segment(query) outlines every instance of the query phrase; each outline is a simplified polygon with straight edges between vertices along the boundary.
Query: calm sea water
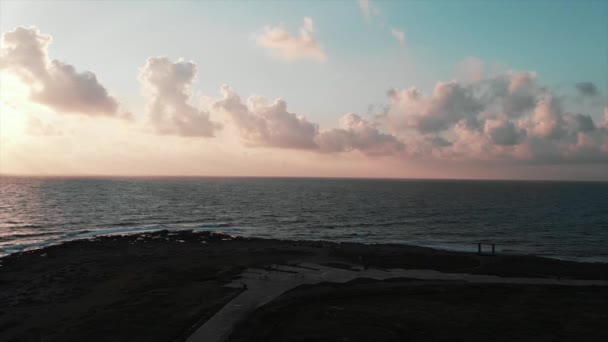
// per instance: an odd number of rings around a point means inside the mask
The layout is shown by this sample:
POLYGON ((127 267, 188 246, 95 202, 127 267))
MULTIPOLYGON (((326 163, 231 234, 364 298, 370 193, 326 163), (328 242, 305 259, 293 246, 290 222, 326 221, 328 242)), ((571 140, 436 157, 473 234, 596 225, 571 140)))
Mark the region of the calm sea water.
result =
POLYGON ((433 181, 405 180, 194 178, 145 179, 141 178, 38 178, 0 177, 0 256, 67 240, 105 234, 164 229, 194 229, 223 231, 233 235, 294 239, 316 239, 373 243, 402 243, 472 251, 476 241, 495 242, 502 253, 525 253, 569 259, 591 261, 608 261, 608 183, 487 181, 433 181))

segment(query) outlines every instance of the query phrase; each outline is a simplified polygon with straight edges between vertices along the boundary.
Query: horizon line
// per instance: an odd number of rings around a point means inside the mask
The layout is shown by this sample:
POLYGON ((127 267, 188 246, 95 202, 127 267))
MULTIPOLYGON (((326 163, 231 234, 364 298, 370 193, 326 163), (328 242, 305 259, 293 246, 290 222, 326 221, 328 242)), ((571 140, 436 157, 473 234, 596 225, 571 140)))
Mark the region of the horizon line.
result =
POLYGON ((104 178, 108 179, 112 178, 159 179, 197 178, 224 179, 312 179, 345 180, 377 180, 410 181, 496 181, 543 182, 586 182, 607 183, 608 179, 551 179, 529 178, 460 178, 438 177, 433 178, 413 177, 372 177, 340 176, 283 176, 269 175, 265 176, 229 175, 135 175, 113 174, 10 174, 0 173, 0 177, 43 178, 104 178))

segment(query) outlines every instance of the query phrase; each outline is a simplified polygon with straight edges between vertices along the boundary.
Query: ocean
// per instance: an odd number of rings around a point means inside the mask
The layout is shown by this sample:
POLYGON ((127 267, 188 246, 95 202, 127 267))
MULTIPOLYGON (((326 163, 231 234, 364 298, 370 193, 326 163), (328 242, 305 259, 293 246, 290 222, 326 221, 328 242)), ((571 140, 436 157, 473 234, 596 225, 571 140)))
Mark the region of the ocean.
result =
POLYGON ((498 253, 522 253, 570 260, 608 262, 608 182, 409 180, 278 178, 37 178, 2 176, 0 180, 0 256, 70 240, 101 235, 131 233, 167 229, 186 229, 221 231, 232 235, 271 238, 408 244, 455 250, 476 251, 476 242, 496 243, 498 253))

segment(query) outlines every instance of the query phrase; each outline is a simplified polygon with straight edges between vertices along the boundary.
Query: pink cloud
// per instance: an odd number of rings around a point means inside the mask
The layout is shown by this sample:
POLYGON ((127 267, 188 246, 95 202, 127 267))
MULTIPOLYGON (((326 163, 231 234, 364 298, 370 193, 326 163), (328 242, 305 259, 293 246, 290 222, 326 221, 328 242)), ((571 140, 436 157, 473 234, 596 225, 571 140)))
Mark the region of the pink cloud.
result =
POLYGON ((253 147, 265 147, 295 149, 304 149, 324 153, 337 153, 357 151, 369 156, 390 155, 396 155, 404 149, 404 144, 395 137, 389 134, 381 132, 373 123, 351 113, 345 115, 340 119, 339 128, 321 131, 318 124, 310 122, 302 116, 288 111, 287 103, 282 98, 271 101, 261 96, 250 96, 245 104, 236 92, 228 86, 223 86, 221 90, 223 97, 213 102, 212 109, 229 118, 230 122, 236 127, 246 145, 253 147))
POLYGON ((464 119, 475 126, 476 116, 483 107, 479 99, 475 98, 471 89, 456 82, 438 82, 430 96, 425 96, 414 87, 403 90, 393 89, 388 92, 392 114, 387 117, 392 130, 413 129, 423 134, 440 132, 446 130, 459 121, 464 119))
POLYGON ((540 138, 553 139, 558 139, 565 133, 563 115, 563 111, 559 102, 555 97, 547 96, 539 101, 531 116, 527 121, 527 130, 531 136, 535 136, 540 138))
POLYGON ((323 49, 314 36, 314 21, 310 17, 305 17, 303 21, 303 27, 300 28, 299 34, 294 34, 280 27, 268 27, 264 28, 263 32, 256 37, 256 44, 269 50, 281 59, 288 61, 299 59, 310 59, 324 62, 327 58, 323 49))
POLYGON ((338 128, 324 130, 304 117, 288 111, 286 101, 279 99, 271 102, 262 97, 250 97, 245 104, 231 88, 223 88, 224 97, 215 103, 215 108, 221 108, 239 128, 242 137, 249 146, 260 146, 280 148, 297 148, 326 153, 340 153, 356 151, 369 156, 392 156, 400 159, 405 158, 440 160, 554 162, 585 162, 591 160, 604 160, 607 130, 597 126, 590 115, 566 113, 558 97, 545 88, 538 86, 537 75, 527 72, 508 73, 466 84, 457 82, 438 82, 431 94, 427 96, 414 87, 403 90, 392 89, 387 92, 389 103, 388 112, 371 121, 351 113, 344 115, 340 120, 338 128))
POLYGON ((353 113, 350 113, 343 116, 340 120, 340 128, 330 130, 322 132, 315 138, 321 152, 344 152, 354 150, 361 151, 363 154, 371 156, 392 155, 397 155, 403 151, 406 146, 398 139, 392 135, 381 132, 374 124, 353 113))
POLYGON ((272 102, 261 96, 251 96, 244 105, 238 94, 228 86, 223 86, 221 90, 223 97, 213 104, 214 109, 228 116, 233 124, 237 127, 245 143, 251 146, 258 146, 303 149, 312 149, 317 148, 314 139, 318 132, 318 125, 311 123, 303 117, 288 111, 286 102, 281 99, 277 99, 272 102))
POLYGON ((153 57, 148 59, 146 63, 140 70, 139 79, 143 87, 143 91, 148 100, 148 114, 149 122, 159 134, 185 136, 192 136, 213 137, 221 127, 218 123, 212 121, 208 112, 197 108, 191 104, 191 88, 197 73, 197 66, 192 62, 180 60, 173 62, 166 57, 153 57))
POLYGON ((47 49, 52 42, 52 36, 41 33, 37 27, 26 28, 21 26, 2 35, 2 48, 0 52, 0 70, 6 70, 19 76, 30 88, 30 97, 32 101, 45 105, 59 112, 74 113, 89 115, 101 115, 128 118, 128 116, 118 112, 119 103, 98 80, 96 75, 90 71, 78 72, 74 66, 57 60, 50 60, 47 49))
POLYGON ((608 161, 607 147, 608 131, 604 126, 595 124, 591 115, 568 113, 562 102, 566 101, 546 87, 539 86, 537 74, 531 72, 510 72, 490 77, 484 77, 476 81, 460 82, 438 82, 431 94, 427 95, 412 87, 404 90, 392 89, 387 93, 389 104, 388 111, 377 117, 390 132, 407 143, 407 155, 421 159, 501 161, 547 163, 580 163, 608 161))

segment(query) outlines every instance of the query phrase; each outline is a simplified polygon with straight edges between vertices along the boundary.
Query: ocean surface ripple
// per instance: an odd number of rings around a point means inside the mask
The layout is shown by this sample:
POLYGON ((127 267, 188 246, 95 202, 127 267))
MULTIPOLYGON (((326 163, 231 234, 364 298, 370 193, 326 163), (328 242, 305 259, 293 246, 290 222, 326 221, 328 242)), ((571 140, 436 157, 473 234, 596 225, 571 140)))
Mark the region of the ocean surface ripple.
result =
POLYGON ((165 229, 197 229, 222 231, 234 235, 287 239, 305 239, 375 243, 401 243, 459 250, 476 250, 474 244, 479 241, 496 243, 499 253, 523 253, 574 260, 608 262, 608 183, 594 182, 399 180, 279 178, 34 178, 1 176, 0 181, 0 256, 79 238, 165 229))

